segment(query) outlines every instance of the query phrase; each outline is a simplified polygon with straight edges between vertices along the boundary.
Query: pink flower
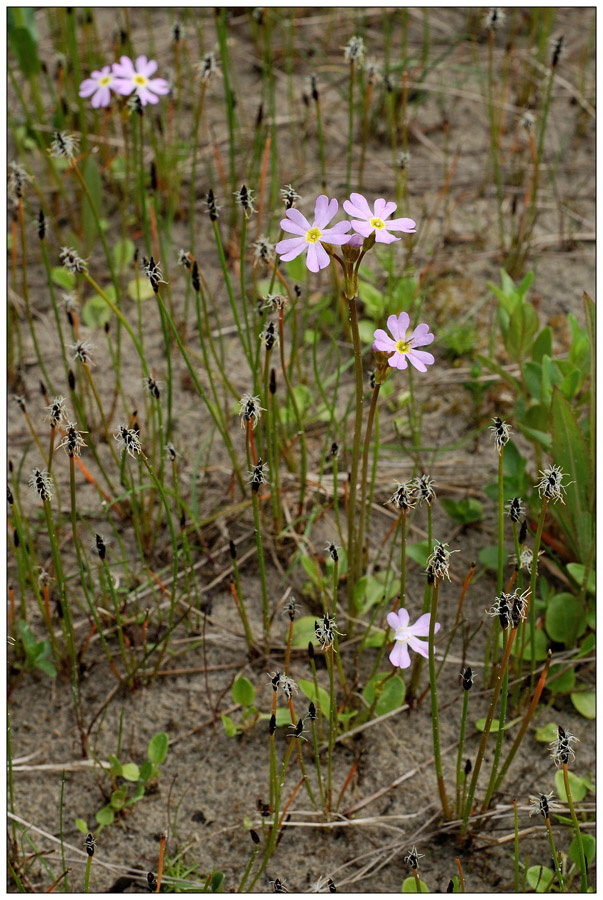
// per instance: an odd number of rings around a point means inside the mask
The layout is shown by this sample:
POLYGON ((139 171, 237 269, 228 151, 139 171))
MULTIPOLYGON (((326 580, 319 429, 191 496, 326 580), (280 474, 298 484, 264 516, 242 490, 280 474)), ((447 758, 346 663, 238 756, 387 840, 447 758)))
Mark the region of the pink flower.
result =
POLYGON ((393 202, 387 202, 382 198, 376 199, 374 206, 374 211, 372 211, 365 197, 357 193, 351 193, 350 200, 344 201, 343 207, 347 214, 354 217, 351 223, 355 231, 367 238, 374 232, 376 242, 389 243, 399 240, 399 238, 389 233, 390 230, 412 233, 416 231, 416 222, 409 218, 402 218, 386 221, 397 208, 397 204, 393 202))
POLYGON ((284 261, 291 261, 303 252, 307 251, 306 265, 310 271, 317 272, 329 265, 330 257, 320 242, 338 245, 346 244, 350 239, 350 235, 344 234, 351 228, 348 221, 337 223, 331 228, 325 228, 338 211, 338 202, 335 198, 329 201, 327 195, 321 195, 316 199, 314 221, 312 226, 296 208, 287 209, 286 218, 279 222, 283 230, 298 237, 280 241, 276 246, 276 251, 284 261))
POLYGON ((431 353, 414 348, 430 344, 434 339, 434 335, 429 332, 429 326, 423 323, 419 324, 412 333, 408 334, 410 320, 407 312, 401 312, 398 316, 392 315, 388 317, 387 324, 391 337, 382 329, 377 329, 374 334, 373 350, 392 353, 388 361, 389 366, 400 369, 406 369, 409 361, 421 372, 427 372, 426 366, 434 363, 434 358, 431 353))
MULTIPOLYGON (((407 644, 416 652, 427 658, 429 654, 427 642, 419 640, 418 637, 428 637, 431 613, 421 615, 414 625, 409 626, 409 612, 405 609, 401 609, 397 612, 392 612, 387 614, 387 622, 394 631, 394 639, 395 643, 389 657, 391 664, 397 667, 406 668, 410 667, 410 659, 407 644)), ((436 622, 434 632, 437 633, 441 624, 436 622)))
POLYGON ((155 104, 159 102, 159 96, 169 93, 170 89, 166 80, 161 78, 150 78, 156 72, 158 64, 153 60, 148 60, 144 55, 138 57, 134 63, 128 56, 122 56, 119 63, 113 63, 113 73, 116 77, 113 86, 114 90, 123 95, 128 95, 135 91, 139 98, 143 107, 148 103, 155 104))
POLYGON ((105 66, 99 71, 93 71, 90 78, 86 79, 81 83, 79 91, 79 96, 84 98, 91 97, 91 104, 93 108, 105 107, 109 105, 111 100, 111 89, 114 85, 115 79, 110 66, 105 66))

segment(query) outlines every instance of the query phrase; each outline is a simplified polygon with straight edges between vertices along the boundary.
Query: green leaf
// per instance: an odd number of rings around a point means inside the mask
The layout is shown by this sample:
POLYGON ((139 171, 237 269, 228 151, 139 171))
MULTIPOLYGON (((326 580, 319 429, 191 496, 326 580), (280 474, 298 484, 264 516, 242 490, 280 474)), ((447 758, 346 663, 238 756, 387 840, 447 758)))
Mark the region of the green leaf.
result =
POLYGON ((317 646, 319 642, 315 634, 315 623, 317 620, 312 616, 305 616, 295 620, 293 627, 292 643, 292 647, 306 649, 311 641, 313 645, 317 646))
POLYGON ((574 668, 569 668, 563 671, 563 664, 558 664, 551 667, 547 678, 546 685, 547 690, 555 694, 568 693, 574 688, 576 679, 574 668))
MULTIPOLYGON (((478 554, 478 561, 486 568, 493 571, 497 571, 498 567, 498 547, 494 545, 495 546, 488 546, 481 549, 478 554)), ((503 564, 506 564, 507 554, 504 552, 503 559, 503 564)))
POLYGON ((384 572, 369 576, 362 576, 357 582, 354 587, 354 595, 355 607, 358 611, 358 615, 363 615, 376 604, 384 600, 389 600, 395 595, 399 585, 397 580, 390 581, 386 587, 387 572, 384 572))
POLYGON ((41 658, 36 661, 36 667, 44 672, 51 677, 56 677, 57 673, 56 669, 51 661, 47 659, 41 658))
POLYGON ((221 718, 225 733, 226 736, 230 738, 236 737, 238 730, 235 724, 231 718, 227 714, 221 714, 221 718))
POLYGON ((545 354, 551 358, 553 354, 552 345, 553 332, 550 326, 546 326, 538 335, 533 344, 532 351, 532 360, 535 362, 540 362, 545 354))
POLYGON ((117 273, 122 274, 132 264, 135 251, 135 246, 133 241, 129 238, 125 238, 116 242, 113 248, 113 257, 114 263, 117 273))
POLYGON ((61 267, 54 267, 51 271, 51 277, 54 284, 67 291, 73 291, 75 287, 76 281, 75 274, 67 271, 67 270, 61 267))
POLYGON ((131 798, 127 801, 126 806, 130 806, 142 799, 144 795, 145 791, 145 783, 139 783, 134 793, 131 798))
POLYGON ((30 30, 26 27, 13 27, 7 29, 8 42, 11 49, 18 61, 19 67, 26 78, 39 75, 41 71, 41 64, 37 52, 37 44, 30 30))
POLYGON ((524 302, 511 313, 508 330, 503 335, 504 344, 511 359, 515 361, 520 362, 526 359, 532 348, 533 339, 538 330, 539 325, 538 316, 530 303, 524 302))
POLYGON ((37 644, 35 637, 30 627, 24 619, 20 619, 18 623, 19 630, 24 647, 27 656, 33 656, 36 650, 37 644))
POLYGON ((378 698, 376 703, 374 712, 375 716, 380 716, 399 708, 403 704, 405 695, 405 684, 402 678, 397 674, 392 677, 390 672, 381 672, 372 677, 362 692, 362 696, 369 705, 372 705, 376 692, 378 698))
POLYGON ((154 773, 154 766, 150 761, 146 760, 147 761, 143 762, 140 768, 140 778, 142 782, 146 784, 153 775, 154 773))
POLYGON ((441 503, 448 515, 454 520, 464 525, 474 522, 479 521, 484 518, 483 506, 480 501, 472 497, 468 497, 459 501, 455 501, 449 498, 442 498, 441 503))
MULTIPOLYGON (((289 708, 278 707, 276 711, 276 723, 277 727, 287 726, 291 724, 291 718, 289 708)), ((268 720, 272 717, 267 713, 263 713, 258 717, 262 720, 268 720)))
MULTIPOLYGON (((586 569, 584 565, 577 563, 567 563, 567 569, 571 575, 580 586, 583 584, 586 571, 586 569)), ((586 585, 586 590, 594 596, 596 591, 596 574, 595 572, 591 567, 586 585)))
POLYGON ((302 567, 315 586, 320 589, 322 588, 322 579, 320 571, 314 559, 306 554, 300 556, 300 560, 302 567))
POLYGON ((552 428, 552 454, 556 464, 566 475, 564 482, 566 486, 565 505, 556 504, 555 510, 566 535, 572 546, 577 546, 581 560, 587 559, 592 544, 594 524, 591 516, 594 500, 594 492, 592 488, 594 481, 586 439, 578 423, 572 407, 560 391, 555 387, 551 406, 552 428), (585 513, 586 519, 579 521, 585 513))
POLYGON ((302 679, 301 679, 297 682, 299 687, 307 698, 315 703, 318 703, 321 712, 325 717, 329 718, 330 712, 330 698, 328 692, 319 685, 318 688, 318 700, 317 700, 314 682, 302 679))
POLYGON ((127 295, 131 300, 136 301, 139 299, 142 301, 146 301, 154 297, 154 292, 149 280, 146 278, 136 278, 129 281, 127 287, 127 295))
POLYGON ((580 646, 580 650, 576 657, 576 658, 580 658, 589 655, 594 649, 596 642, 596 635, 591 633, 583 640, 580 646))
POLYGON ((361 345, 373 344, 374 338, 375 324, 367 320, 361 320, 358 325, 359 337, 361 345))
MULTIPOLYGON (((541 661, 547 658, 548 651, 550 642, 545 633, 542 629, 537 629, 535 633, 535 657, 536 661, 541 661)), ((527 636, 522 658, 527 661, 531 660, 531 646, 529 638, 527 636)), ((513 648, 516 654, 520 652, 520 643, 516 640, 513 648)))
POLYGON ((530 887, 537 892, 547 892, 551 886, 555 877, 554 871, 545 866, 540 865, 530 866, 527 872, 527 880, 530 887))
MULTIPOLYGON (((587 866, 591 865, 595 857, 596 851, 596 840, 594 836, 590 834, 582 834, 581 837, 584 856, 587 866)), ((580 866, 580 849, 577 836, 575 836, 572 841, 569 848, 569 855, 571 860, 578 866, 580 866)))
POLYGON ((414 561, 418 563, 421 568, 425 568, 427 564, 427 560, 433 551, 433 549, 427 540, 422 542, 408 543, 406 549, 407 556, 414 561))
MULTIPOLYGON (((82 174, 92 201, 99 217, 101 213, 102 199, 102 190, 99 169, 95 157, 90 154, 86 158, 82 167, 82 174)), ((86 253, 90 251, 98 234, 98 227, 87 195, 82 201, 82 210, 84 241, 86 253)))
POLYGON ((137 764, 131 762, 123 765, 122 768, 121 774, 124 779, 131 782, 137 782, 140 776, 140 770, 137 764))
POLYGON ((162 732, 155 735, 150 741, 147 754, 150 761, 156 765, 160 765, 165 761, 167 754, 169 742, 169 736, 165 733, 162 732))
MULTIPOLYGON (((586 795, 587 791, 587 786, 582 778, 577 776, 572 772, 568 771, 570 791, 574 803, 582 801, 586 795)), ((554 780, 555 788, 558 796, 561 802, 567 803, 567 796, 565 788, 563 770, 559 769, 555 772, 554 780)))
POLYGON ((95 818, 98 824, 102 826, 107 826, 111 824, 114 820, 115 815, 113 809, 108 804, 96 813, 95 818))
POLYGON ((566 647, 573 647, 577 638, 583 634, 586 628, 585 615, 583 607, 573 595, 568 593, 562 593, 556 595, 549 601, 545 619, 545 628, 551 639, 560 643, 565 643, 566 647))
POLYGON ((537 729, 535 733, 535 737, 537 741, 545 743, 550 743, 558 738, 558 732, 557 725, 553 722, 548 722, 547 724, 537 729))
POLYGON ((116 790, 112 792, 110 800, 110 805, 114 810, 118 810, 122 809, 125 804, 127 796, 127 789, 126 785, 122 785, 116 790))
POLYGON ((223 884, 225 876, 223 872, 216 872, 212 874, 210 885, 211 892, 223 892, 223 884))
MULTIPOLYGON (((102 327, 111 320, 113 314, 110 308, 102 297, 97 294, 94 294, 87 299, 82 308, 82 320, 85 325, 91 328, 98 328, 102 327)), ((108 286, 103 289, 114 303, 115 301, 115 292, 112 286, 108 286)))
POLYGON ((308 276, 308 270, 305 264, 305 255, 303 254, 286 263, 284 267, 290 280, 303 286, 308 276))
POLYGON ((87 834, 89 831, 87 824, 84 820, 80 818, 76 818, 75 824, 79 831, 84 834, 87 834))
POLYGON ((582 692, 576 692, 571 694, 571 700, 574 706, 579 713, 586 718, 591 719, 596 719, 596 692, 584 691, 582 692))
POLYGON ((233 702, 239 704, 244 707, 248 707, 252 705, 255 697, 255 689, 251 682, 246 677, 242 676, 236 679, 232 687, 232 694, 233 702))
MULTIPOLYGON (((486 723, 486 717, 476 720, 475 726, 479 732, 484 732, 486 723)), ((497 718, 493 718, 490 729, 490 733, 498 732, 500 723, 497 718)))
MULTIPOLYGON (((414 876, 408 876, 404 881, 402 887, 402 892, 407 893, 417 893, 416 882, 414 876)), ((426 883, 419 879, 421 893, 429 893, 430 891, 426 883)))
POLYGON ((109 754, 110 772, 113 777, 120 777, 122 772, 122 766, 118 758, 113 754, 109 754))
POLYGON ((364 305, 367 313, 374 321, 378 321, 383 317, 385 304, 383 293, 371 284, 361 280, 359 283, 359 298, 364 305))

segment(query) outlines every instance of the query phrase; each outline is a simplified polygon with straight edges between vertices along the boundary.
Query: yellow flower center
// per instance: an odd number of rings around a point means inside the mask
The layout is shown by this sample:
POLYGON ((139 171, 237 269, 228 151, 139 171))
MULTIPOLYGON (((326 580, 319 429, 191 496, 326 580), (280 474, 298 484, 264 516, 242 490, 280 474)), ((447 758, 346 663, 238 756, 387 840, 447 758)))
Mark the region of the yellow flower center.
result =
POLYGON ((139 85, 142 86, 146 85, 147 81, 147 78, 142 75, 138 74, 134 76, 134 82, 139 85))
POLYGON ((306 241, 309 243, 314 243, 318 242, 321 236, 320 230, 316 227, 310 229, 306 234, 306 241))
POLYGON ((370 225, 376 229, 381 230, 385 228, 385 224, 381 218, 374 217, 369 220, 370 221, 370 225))
POLYGON ((99 83, 101 86, 105 86, 111 83, 112 79, 112 75, 106 75, 99 79, 99 83))
POLYGON ((402 354, 410 352, 410 342, 403 340, 399 340, 395 346, 396 351, 402 354))

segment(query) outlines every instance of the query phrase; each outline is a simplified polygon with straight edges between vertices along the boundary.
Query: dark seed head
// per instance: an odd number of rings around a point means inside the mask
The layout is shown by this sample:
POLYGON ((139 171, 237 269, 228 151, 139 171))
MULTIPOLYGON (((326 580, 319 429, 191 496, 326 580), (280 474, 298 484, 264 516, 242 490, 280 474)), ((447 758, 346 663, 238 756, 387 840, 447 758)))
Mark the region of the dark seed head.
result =
POLYGON ((276 392, 276 376, 275 369, 271 368, 270 372, 270 376, 269 389, 273 396, 276 392))
POLYGON ((465 776, 468 777, 472 770, 472 764, 470 759, 467 759, 465 763, 464 770, 465 776))
POLYGON ((271 736, 275 734, 276 728, 276 716, 273 714, 270 719, 269 726, 269 733, 271 736))
POLYGON ((237 558, 237 551, 235 543, 231 540, 229 543, 229 550, 231 559, 234 560, 237 558))
POLYGON ((250 829, 250 835, 253 842, 256 845, 260 843, 260 838, 254 829, 250 829))
POLYGON ((68 375, 68 384, 71 391, 74 391, 75 389, 76 384, 75 380, 75 376, 72 370, 70 368, 68 375))

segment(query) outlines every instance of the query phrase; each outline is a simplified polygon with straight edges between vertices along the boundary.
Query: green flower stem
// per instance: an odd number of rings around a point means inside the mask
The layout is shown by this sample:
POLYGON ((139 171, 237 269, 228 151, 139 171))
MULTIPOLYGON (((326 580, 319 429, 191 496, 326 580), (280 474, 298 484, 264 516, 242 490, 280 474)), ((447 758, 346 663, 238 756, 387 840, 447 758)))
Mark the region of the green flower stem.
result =
POLYGON ((315 99, 317 133, 321 176, 321 186, 323 193, 326 193, 327 188, 326 169, 325 157, 324 138, 322 124, 322 119, 320 107, 320 100, 317 92, 315 99))
POLYGON ((221 61, 221 70, 223 78, 228 121, 230 177, 232 193, 236 190, 235 138, 235 122, 233 96, 229 81, 230 64, 227 53, 227 10, 223 7, 216 19, 216 28, 218 37, 221 61))
MULTIPOLYGON (((411 701, 417 696, 418 690, 418 686, 423 663, 423 658, 420 654, 415 654, 410 682, 407 694, 409 700, 411 701)), ((427 541, 430 551, 433 547, 433 516, 431 504, 428 503, 427 513, 428 519, 428 539, 427 541)), ((422 615, 430 611, 431 593, 430 588, 428 583, 425 584, 424 595, 422 609, 422 615)))
POLYGON ((240 257, 239 261, 240 265, 240 287, 241 297, 247 342, 247 356, 250 361, 253 357, 252 334, 250 325, 245 278, 245 259, 247 235, 247 218, 243 210, 241 230, 240 257))
POLYGON ((43 374, 46 382, 52 392, 55 393, 55 391, 43 361, 39 346, 32 313, 30 305, 27 274, 27 240, 24 216, 23 201, 21 197, 18 198, 18 216, 20 233, 22 260, 22 291, 26 314, 38 363, 43 374))
MULTIPOLYGON (((232 462, 236 477, 242 492, 245 493, 245 489, 238 462, 233 446, 227 431, 223 427, 219 415, 210 402, 207 394, 201 384, 187 354, 181 338, 172 319, 166 309, 160 294, 157 294, 157 300, 164 312, 166 319, 175 338, 181 353, 197 390, 211 415, 213 420, 221 435, 232 462)), ((148 371, 145 364, 145 372, 148 376, 148 371)))
POLYGON ((346 193, 350 193, 352 158, 353 132, 354 106, 353 108, 354 96, 354 61, 350 60, 348 103, 349 107, 348 112, 348 139, 347 156, 346 179, 346 193))
POLYGON ((291 738, 290 742, 285 755, 281 769, 281 773, 275 785, 274 811, 273 824, 270 833, 263 860, 250 885, 247 892, 251 893, 259 877, 266 867, 275 848, 278 835, 278 827, 281 795, 287 768, 290 760, 294 745, 297 739, 291 738))
POLYGON ((519 892, 520 873, 519 858, 519 835, 518 818, 517 801, 514 797, 513 801, 514 817, 514 889, 515 893, 519 892))
MULTIPOLYGON (((308 646, 310 662, 313 679, 314 693, 317 699, 317 708, 318 706, 319 688, 318 682, 316 666, 314 655, 314 648, 312 642, 310 641, 308 646)), ((318 720, 318 729, 320 742, 323 743, 324 739, 322 724, 322 714, 318 720)))
POLYGON ((328 814, 328 808, 325 795, 321 770, 317 731, 315 722, 313 719, 311 724, 313 745, 314 757, 321 800, 322 809, 326 817, 328 814))
POLYGON ((253 360, 251 350, 245 340, 245 335, 242 329, 241 323, 227 267, 226 259, 218 225, 215 219, 212 224, 223 276, 235 322, 242 346, 249 365, 250 371, 253 372, 253 360))
POLYGON ((588 888, 587 871, 582 838, 579 824, 577 819, 571 794, 568 769, 568 764, 563 762, 563 769, 564 783, 569 807, 578 845, 578 852, 580 864, 581 876, 581 893, 587 892, 588 888))
POLYGON ((333 474, 333 500, 336 524, 338 535, 342 545, 344 544, 339 504, 338 489, 338 460, 337 456, 333 456, 333 466, 332 470, 333 474))
POLYGON ((530 583, 530 603, 529 616, 530 638, 530 684, 532 688, 534 684, 535 666, 536 665, 535 654, 536 614, 536 584, 538 565, 538 557, 546 513, 548 505, 548 498, 544 497, 542 506, 537 526, 533 549, 533 559, 530 583))
POLYGON ((327 804, 329 812, 332 808, 332 759, 335 742, 336 722, 336 700, 334 680, 334 648, 332 645, 325 653, 325 657, 329 675, 329 723, 328 746, 327 771, 327 804))
POLYGON ((254 863, 259 850, 259 845, 255 844, 254 843, 251 855, 240 882, 237 889, 237 893, 242 893, 246 882, 248 878, 254 863))
MULTIPOLYGON (((360 519, 356 544, 356 554, 365 559, 364 546, 364 538, 366 511, 366 502, 368 482, 368 460, 371 440, 371 436, 378 400, 381 384, 376 384, 372 392, 365 434, 362 461, 361 489, 360 519)), ((378 446, 375 444, 374 452, 378 457, 378 446)))
POLYGON ((191 176, 189 198, 189 217, 190 231, 189 240, 191 253, 195 258, 195 237, 196 233, 195 220, 195 208, 196 194, 198 187, 196 175, 199 139, 199 127, 203 111, 208 81, 204 81, 201 85, 198 104, 195 109, 194 121, 192 135, 190 139, 191 143, 191 155, 192 159, 191 168, 191 176))
POLYGON ((88 856, 86 864, 84 883, 84 893, 88 893, 89 889, 89 884, 91 869, 92 860, 93 856, 88 856))
POLYGON ((498 457, 498 504, 497 508, 498 520, 497 519, 498 527, 497 582, 497 596, 500 596, 503 590, 504 576, 504 480, 503 457, 503 448, 501 448, 498 457))
POLYGON ((236 557, 232 561, 233 568, 234 584, 232 586, 236 594, 237 606, 244 629, 247 645, 250 652, 253 650, 254 643, 253 636, 247 615, 242 592, 238 563, 236 557))
POLYGON ((355 298, 346 298, 349 310, 354 352, 355 384, 355 417, 349 492, 348 523, 348 541, 347 545, 348 571, 347 589, 348 611, 352 616, 355 612, 353 590, 359 574, 359 549, 356 545, 356 500, 362 424, 363 388, 363 380, 362 359, 358 326, 358 319, 355 298))
POLYGON ((503 681, 503 677, 508 665, 514 639, 517 631, 517 627, 512 627, 510 631, 503 657, 493 691, 481 740, 479 746, 470 786, 460 834, 465 835, 475 793, 478 778, 485 752, 498 699, 503 681))
POLYGON ((80 736, 83 758, 87 758, 87 745, 85 732, 83 726, 77 660, 70 603, 67 593, 65 580, 57 537, 49 501, 44 501, 43 505, 47 528, 47 534, 49 539, 61 606, 63 612, 62 623, 71 663, 71 678, 75 717, 80 736))
POLYGON ((363 177, 365 160, 366 148, 369 131, 369 115, 370 103, 373 86, 372 82, 369 82, 366 87, 361 136, 361 151, 358 176, 358 185, 357 190, 362 192, 363 177))
POLYGON ((446 795, 441 760, 439 729, 439 720, 437 694, 437 683, 435 661, 435 630, 440 579, 436 577, 431 593, 431 612, 429 628, 429 666, 431 701, 434 754, 434 762, 442 808, 445 818, 449 820, 451 815, 446 795))
POLYGON ((495 750, 490 777, 485 797, 482 806, 482 811, 485 811, 489 806, 493 794, 498 772, 504 736, 504 730, 506 719, 506 713, 508 693, 509 667, 507 665, 503 678, 501 693, 499 720, 495 750))
POLYGON ((266 653, 269 653, 270 645, 270 614, 268 597, 267 592, 265 563, 261 533, 259 506, 259 502, 257 492, 252 489, 252 504, 254 520, 254 526, 260 573, 260 577, 262 596, 264 643, 266 653))
POLYGON ((464 747, 469 695, 470 691, 463 689, 463 708, 461 718, 461 722, 458 751, 457 756, 456 791, 456 808, 457 816, 461 816, 461 798, 462 782, 466 779, 462 767, 462 758, 464 747))
MULTIPOLYGON (((551 852, 551 853, 561 892, 565 892, 565 882, 560 869, 557 853, 555 847, 552 829, 550 819, 547 815, 545 819, 545 825, 547 830, 551 852)), ((586 891, 586 888, 582 889, 586 891)))
POLYGON ((286 385, 288 394, 291 404, 298 430, 298 434, 300 441, 301 458, 300 489, 298 511, 298 515, 301 519, 304 511, 307 476, 307 451, 305 431, 295 396, 287 370, 284 352, 284 309, 279 310, 279 343, 282 372, 286 385))

